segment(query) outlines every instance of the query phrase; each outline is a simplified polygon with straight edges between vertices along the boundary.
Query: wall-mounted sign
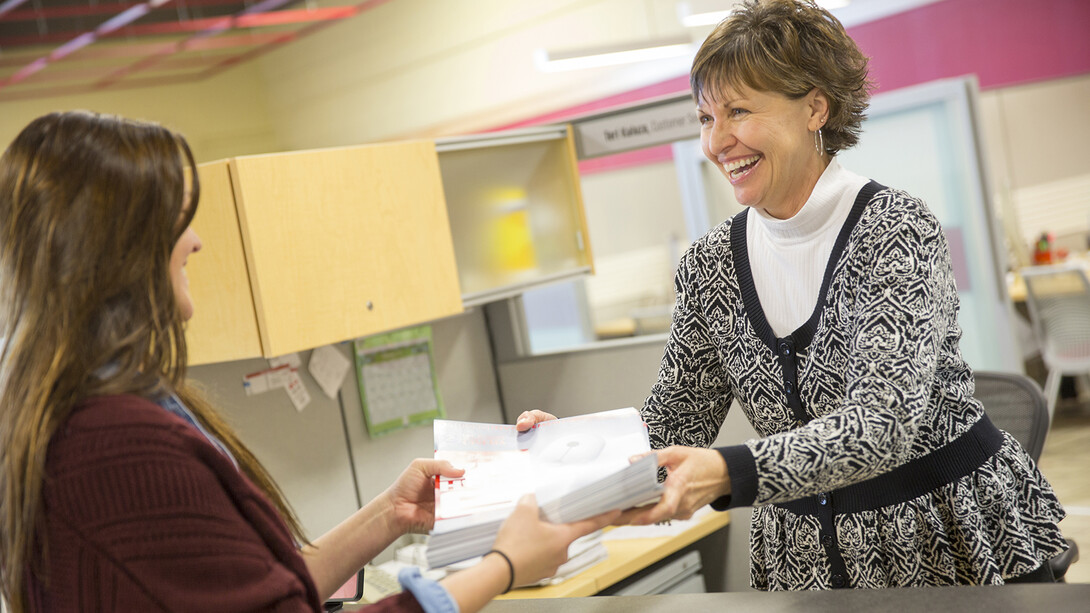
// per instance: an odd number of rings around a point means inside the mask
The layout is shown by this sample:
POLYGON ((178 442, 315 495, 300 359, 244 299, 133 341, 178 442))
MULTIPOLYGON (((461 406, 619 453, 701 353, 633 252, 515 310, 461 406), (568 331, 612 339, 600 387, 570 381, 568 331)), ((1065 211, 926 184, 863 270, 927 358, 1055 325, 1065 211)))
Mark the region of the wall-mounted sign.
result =
POLYGON ((695 105, 690 95, 686 93, 635 106, 577 120, 572 122, 579 159, 587 159, 699 137, 699 125, 695 111, 695 105))

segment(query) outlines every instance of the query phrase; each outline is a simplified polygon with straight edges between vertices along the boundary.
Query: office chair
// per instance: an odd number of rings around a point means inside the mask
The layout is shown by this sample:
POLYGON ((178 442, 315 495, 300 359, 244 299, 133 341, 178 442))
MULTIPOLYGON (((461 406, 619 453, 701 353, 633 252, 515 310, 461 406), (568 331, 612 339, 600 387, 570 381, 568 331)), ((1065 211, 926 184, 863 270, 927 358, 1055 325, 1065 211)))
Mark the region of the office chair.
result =
MULTIPOLYGON (((975 397, 982 403, 986 413, 996 426, 1014 436, 1036 463, 1039 459, 1048 430, 1050 417, 1045 396, 1035 381, 1021 374, 976 371, 974 375, 975 381, 975 397)), ((1068 550, 1049 561, 1056 581, 1061 583, 1070 565, 1079 559, 1078 546, 1073 539, 1067 538, 1068 550)))
POLYGON ((1020 271, 1025 283, 1027 304, 1034 334, 1041 349, 1042 357, 1048 373, 1045 385, 1049 419, 1053 418, 1063 376, 1090 376, 1090 285, 1085 268, 1077 263, 1029 267, 1020 271))

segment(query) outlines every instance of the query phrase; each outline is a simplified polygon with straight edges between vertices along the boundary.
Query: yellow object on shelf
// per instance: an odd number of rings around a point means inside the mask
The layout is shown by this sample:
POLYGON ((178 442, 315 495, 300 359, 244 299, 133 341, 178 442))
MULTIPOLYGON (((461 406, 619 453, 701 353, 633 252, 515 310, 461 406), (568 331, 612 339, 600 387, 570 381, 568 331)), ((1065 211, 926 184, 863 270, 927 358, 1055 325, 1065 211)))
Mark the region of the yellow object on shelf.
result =
POLYGON ((537 266, 526 193, 521 187, 493 189, 487 198, 493 215, 488 224, 486 256, 491 268, 507 272, 531 270, 537 266))

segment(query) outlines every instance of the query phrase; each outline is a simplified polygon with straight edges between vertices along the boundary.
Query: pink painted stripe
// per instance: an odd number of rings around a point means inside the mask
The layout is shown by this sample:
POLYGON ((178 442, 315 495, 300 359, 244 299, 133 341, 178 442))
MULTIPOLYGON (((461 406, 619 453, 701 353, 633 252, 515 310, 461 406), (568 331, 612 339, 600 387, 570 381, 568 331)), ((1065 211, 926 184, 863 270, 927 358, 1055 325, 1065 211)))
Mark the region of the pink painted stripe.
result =
POLYGON ((938 79, 976 73, 982 90, 1090 73, 1090 2, 1082 0, 946 0, 851 28, 849 32, 870 58, 871 75, 883 92, 938 79))
POLYGON ((668 161, 673 161, 673 154, 672 145, 666 144, 602 157, 583 160, 578 163, 579 174, 584 175, 668 161))

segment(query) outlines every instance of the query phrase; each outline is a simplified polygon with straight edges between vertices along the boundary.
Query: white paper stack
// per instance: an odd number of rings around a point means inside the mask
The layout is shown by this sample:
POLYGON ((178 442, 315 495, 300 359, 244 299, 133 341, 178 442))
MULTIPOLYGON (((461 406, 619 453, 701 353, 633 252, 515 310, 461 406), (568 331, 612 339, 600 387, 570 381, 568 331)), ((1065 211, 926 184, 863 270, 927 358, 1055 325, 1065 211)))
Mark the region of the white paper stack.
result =
POLYGON ((657 479, 657 460, 649 454, 632 463, 630 457, 650 451, 646 428, 637 410, 629 408, 542 422, 526 433, 518 433, 514 426, 437 420, 435 424, 435 458, 446 459, 467 472, 462 478, 436 481, 437 518, 428 543, 426 558, 432 569, 485 554, 492 546, 500 526, 524 494, 535 493, 542 517, 557 523, 576 521, 616 509, 624 509, 654 501, 662 494, 657 479))
POLYGON ((600 530, 575 540, 569 547, 568 554, 568 561, 560 565, 555 574, 551 577, 542 580, 535 585, 556 585, 607 559, 608 553, 603 541, 603 532, 600 530))
POLYGON ((484 515, 463 517, 448 521, 441 527, 437 526, 430 535, 426 552, 426 559, 430 568, 440 567, 471 558, 483 555, 489 551, 504 520, 510 515, 514 507, 506 507, 484 515))
POLYGON ((626 509, 642 505, 656 500, 660 497, 662 488, 657 479, 657 458, 650 453, 607 477, 573 489, 569 483, 551 484, 539 491, 538 498, 542 516, 554 523, 566 523, 588 518, 615 509, 626 509), (555 496, 559 489, 569 490, 555 496))
MULTIPOLYGON (((605 538, 602 530, 598 530, 573 541, 568 550, 568 560, 559 566, 554 575, 541 580, 533 585, 539 586, 556 585, 607 559, 608 551, 604 544, 605 538)), ((433 568, 425 572, 431 573, 431 578, 437 579, 448 574, 469 568, 479 563, 483 558, 480 556, 454 563, 437 569, 433 568)))

